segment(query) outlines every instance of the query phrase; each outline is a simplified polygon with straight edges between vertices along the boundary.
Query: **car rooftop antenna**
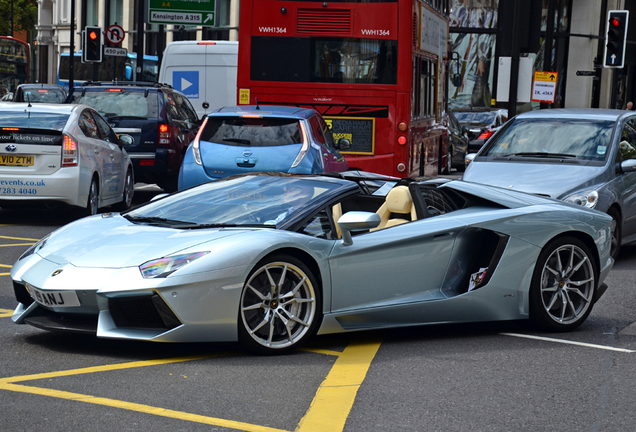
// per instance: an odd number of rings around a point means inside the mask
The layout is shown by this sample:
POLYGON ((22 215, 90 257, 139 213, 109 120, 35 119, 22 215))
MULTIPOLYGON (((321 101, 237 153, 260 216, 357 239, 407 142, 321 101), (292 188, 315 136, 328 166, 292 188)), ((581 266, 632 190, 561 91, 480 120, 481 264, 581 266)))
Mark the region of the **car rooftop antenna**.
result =
POLYGON ((258 100, 255 96, 256 108, 254 109, 259 110, 260 110, 260 108, 258 104, 258 100))

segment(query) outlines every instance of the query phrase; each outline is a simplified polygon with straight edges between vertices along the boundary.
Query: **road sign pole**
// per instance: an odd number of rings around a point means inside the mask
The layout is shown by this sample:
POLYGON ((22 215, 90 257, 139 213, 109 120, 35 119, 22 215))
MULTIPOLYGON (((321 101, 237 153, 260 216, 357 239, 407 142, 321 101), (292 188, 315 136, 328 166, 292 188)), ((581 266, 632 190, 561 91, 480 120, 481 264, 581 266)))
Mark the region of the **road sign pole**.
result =
POLYGON ((136 71, 135 81, 139 81, 143 79, 144 55, 144 30, 145 23, 144 19, 145 5, 147 0, 137 0, 138 13, 137 30, 137 50, 136 48, 137 58, 136 71))

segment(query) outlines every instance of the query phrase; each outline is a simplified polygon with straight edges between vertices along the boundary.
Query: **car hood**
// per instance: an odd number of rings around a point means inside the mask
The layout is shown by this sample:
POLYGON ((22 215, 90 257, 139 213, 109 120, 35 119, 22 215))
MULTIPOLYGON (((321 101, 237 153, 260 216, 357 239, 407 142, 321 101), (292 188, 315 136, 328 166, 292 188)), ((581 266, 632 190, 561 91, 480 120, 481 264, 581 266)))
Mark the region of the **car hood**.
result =
POLYGON ((540 163, 492 162, 472 161, 463 176, 463 180, 517 190, 538 195, 547 195, 555 199, 564 198, 566 194, 576 191, 586 184, 592 185, 598 183, 606 168, 605 166, 589 166, 558 164, 540 163))
POLYGON ((197 229, 185 230, 139 224, 134 224, 120 216, 108 217, 97 216, 86 218, 66 226, 52 234, 38 254, 48 260, 60 265, 71 264, 77 267, 119 268, 137 266, 149 260, 164 257, 192 247, 242 233, 255 228, 237 229, 197 229))

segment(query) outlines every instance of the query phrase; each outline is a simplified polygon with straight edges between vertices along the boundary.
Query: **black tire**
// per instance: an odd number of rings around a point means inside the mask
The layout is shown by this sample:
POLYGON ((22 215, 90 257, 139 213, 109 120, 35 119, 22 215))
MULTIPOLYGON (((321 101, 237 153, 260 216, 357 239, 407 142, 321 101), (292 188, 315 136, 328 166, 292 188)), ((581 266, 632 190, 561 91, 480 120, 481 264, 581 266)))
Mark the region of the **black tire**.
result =
POLYGON ((93 177, 90 184, 88 197, 87 201, 87 205, 85 210, 88 216, 97 214, 99 207, 99 188, 97 178, 93 177))
POLYGON ((129 167, 125 179, 123 192, 122 197, 122 202, 118 203, 113 206, 115 210, 121 212, 129 209, 132 205, 134 194, 134 180, 132 171, 129 167))
POLYGON ((321 292, 314 276, 307 266, 299 260, 287 255, 278 255, 266 258, 257 264, 250 274, 241 294, 237 321, 239 341, 249 350, 261 354, 282 354, 301 346, 315 333, 322 317, 322 301, 321 292))
POLYGON ((159 181, 158 186, 162 189, 167 193, 171 193, 174 192, 178 190, 178 177, 176 176, 160 182, 159 181))
POLYGON ((622 222, 619 214, 617 210, 613 208, 609 208, 607 212, 608 215, 612 217, 612 234, 610 254, 611 257, 616 260, 619 254, 622 243, 622 222))
POLYGON ((530 304, 530 319, 543 330, 561 332, 573 330, 582 324, 590 314, 593 306, 593 300, 597 287, 598 272, 596 264, 588 247, 581 241, 573 237, 562 237, 554 240, 544 247, 537 261, 532 279, 529 298, 530 304))

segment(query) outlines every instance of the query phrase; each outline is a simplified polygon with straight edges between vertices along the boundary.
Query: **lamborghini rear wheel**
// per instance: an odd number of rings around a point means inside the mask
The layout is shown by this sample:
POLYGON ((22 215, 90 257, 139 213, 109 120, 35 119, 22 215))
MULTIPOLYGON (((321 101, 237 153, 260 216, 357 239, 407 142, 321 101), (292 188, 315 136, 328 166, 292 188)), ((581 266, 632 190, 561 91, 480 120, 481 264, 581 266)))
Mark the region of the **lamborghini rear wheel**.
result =
POLYGON ((584 243, 574 237, 565 237, 554 240, 545 247, 540 255, 535 268, 530 289, 530 315, 534 322, 545 330, 554 331, 570 331, 582 324, 591 312, 597 281, 596 265, 589 249, 584 243))
POLYGON ((286 255, 279 255, 264 259, 253 270, 244 286, 240 301, 238 323, 239 340, 250 350, 265 354, 274 354, 286 352, 301 345, 316 331, 322 312, 322 302, 316 280, 309 268, 298 259, 286 255))

